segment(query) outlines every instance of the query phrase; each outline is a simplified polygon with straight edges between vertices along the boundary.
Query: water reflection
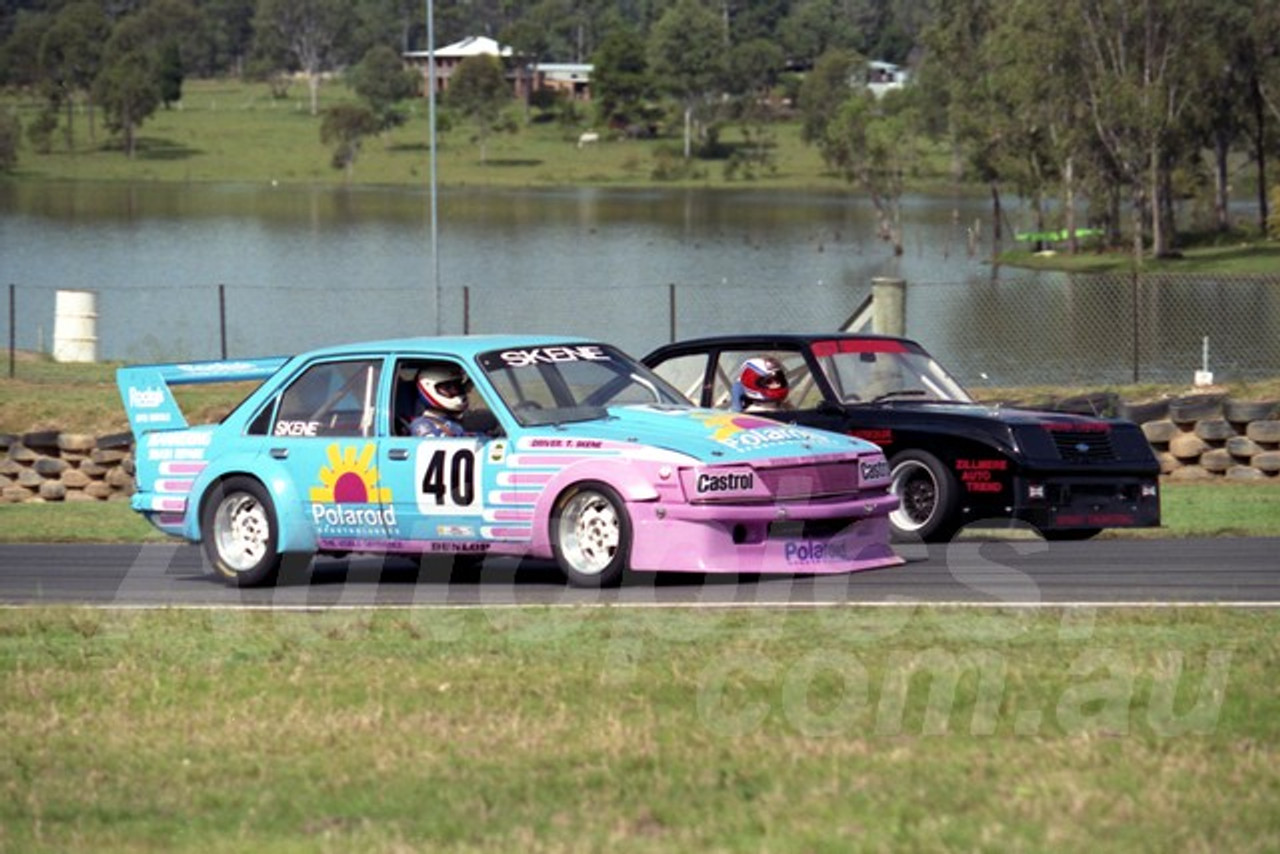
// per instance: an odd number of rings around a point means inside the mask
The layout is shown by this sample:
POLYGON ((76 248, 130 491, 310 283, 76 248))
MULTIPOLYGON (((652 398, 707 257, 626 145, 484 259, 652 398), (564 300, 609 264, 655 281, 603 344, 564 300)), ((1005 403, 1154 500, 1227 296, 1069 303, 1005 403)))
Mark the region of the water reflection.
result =
MULTIPOLYGON (((1136 366, 1148 380, 1165 371, 1183 379, 1197 366, 1201 337, 1212 335, 1236 371, 1276 371, 1276 285, 1261 283, 1246 289, 1202 283, 1165 292, 1136 292, 1123 279, 1101 286, 1060 276, 994 271, 987 263, 986 199, 913 197, 904 202, 905 254, 897 259, 875 235, 874 212, 859 194, 673 190, 621 191, 589 188, 506 191, 443 190, 440 197, 439 326, 444 332, 553 332, 601 337, 639 354, 676 336, 735 331, 838 329, 866 296, 873 276, 898 275, 910 281, 907 328, 972 384, 985 373, 1006 383, 1054 382, 1073 377, 1126 381, 1136 366), (1232 332, 1246 323, 1271 344, 1230 353, 1232 332)), ((18 346, 47 348, 52 332, 54 292, 60 288, 98 291, 100 357, 132 360, 217 357, 220 347, 218 285, 225 284, 228 355, 283 353, 336 341, 430 333, 438 327, 424 188, 322 189, 236 185, 0 184, 0 232, 4 280, 18 284, 18 346)))

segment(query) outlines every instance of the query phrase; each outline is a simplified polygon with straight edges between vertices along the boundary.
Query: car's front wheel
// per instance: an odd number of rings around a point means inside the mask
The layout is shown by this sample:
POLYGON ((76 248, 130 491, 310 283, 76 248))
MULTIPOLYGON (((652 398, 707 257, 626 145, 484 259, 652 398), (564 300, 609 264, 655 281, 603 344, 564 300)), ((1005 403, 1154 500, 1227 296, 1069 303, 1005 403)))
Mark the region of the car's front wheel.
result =
POLYGON ((632 536, 630 520, 623 501, 611 487, 599 483, 582 483, 572 487, 559 498, 551 518, 551 536, 553 551, 558 565, 571 585, 581 587, 606 587, 618 585, 627 569, 632 536))
POLYGON ((204 504, 201 522, 202 539, 206 555, 215 572, 228 583, 240 587, 268 585, 276 582, 282 558, 278 550, 278 526, 274 506, 265 488, 258 481, 244 477, 234 477, 215 485, 204 504))
POLYGON ((952 472, 932 454, 921 450, 909 450, 896 455, 891 461, 891 490, 900 499, 900 505, 889 517, 894 539, 900 542, 916 540, 931 542, 947 540, 955 533, 959 526, 957 518, 958 485, 952 472))

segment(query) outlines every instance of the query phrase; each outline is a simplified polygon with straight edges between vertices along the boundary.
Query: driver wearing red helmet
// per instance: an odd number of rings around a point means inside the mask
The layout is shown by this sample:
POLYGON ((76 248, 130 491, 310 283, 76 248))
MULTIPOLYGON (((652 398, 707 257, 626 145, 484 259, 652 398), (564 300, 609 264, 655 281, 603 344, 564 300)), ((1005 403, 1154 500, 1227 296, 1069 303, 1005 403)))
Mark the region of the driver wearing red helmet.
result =
POLYGON ((468 408, 468 393, 471 387, 471 382, 460 367, 444 363, 423 368, 417 373, 416 384, 423 409, 422 413, 409 424, 410 435, 424 437, 453 437, 469 435, 458 419, 468 408))
POLYGON ((786 409, 789 387, 785 369, 779 360, 769 355, 747 359, 741 367, 732 390, 732 403, 735 410, 749 412, 765 412, 786 409))

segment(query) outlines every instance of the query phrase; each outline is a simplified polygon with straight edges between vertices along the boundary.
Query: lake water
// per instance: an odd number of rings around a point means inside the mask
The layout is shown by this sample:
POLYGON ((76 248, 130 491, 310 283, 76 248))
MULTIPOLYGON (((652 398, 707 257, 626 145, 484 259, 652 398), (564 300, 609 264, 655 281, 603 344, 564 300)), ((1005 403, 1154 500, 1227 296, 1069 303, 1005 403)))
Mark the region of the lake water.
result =
MULTIPOLYGON (((752 191, 540 189, 506 191, 446 189, 439 195, 438 259, 432 260, 426 188, 318 189, 292 187, 175 185, 5 184, 0 186, 0 277, 15 285, 17 345, 26 349, 50 349, 57 289, 82 289, 96 292, 100 358, 136 361, 219 357, 223 313, 229 357, 278 354, 341 341, 442 332, 542 332, 584 335, 611 341, 638 355, 675 337, 725 332, 836 330, 852 315, 877 276, 899 276, 909 281, 907 329, 968 381, 1059 382, 1075 376, 1125 382, 1136 366, 1144 378, 1187 377, 1199 364, 1202 336, 1211 336, 1213 352, 1239 372, 1280 373, 1280 284, 1259 283, 1246 294, 1209 281, 1143 297, 1139 306, 1127 282, 1084 285, 1061 276, 992 270, 986 198, 910 197, 904 203, 905 254, 898 258, 876 235, 872 206, 858 193, 817 194, 752 191), (1229 343, 1247 326, 1250 345, 1229 343), (1147 343, 1133 347, 1135 328, 1147 343)), ((8 300, 0 311, 8 328, 8 300)))

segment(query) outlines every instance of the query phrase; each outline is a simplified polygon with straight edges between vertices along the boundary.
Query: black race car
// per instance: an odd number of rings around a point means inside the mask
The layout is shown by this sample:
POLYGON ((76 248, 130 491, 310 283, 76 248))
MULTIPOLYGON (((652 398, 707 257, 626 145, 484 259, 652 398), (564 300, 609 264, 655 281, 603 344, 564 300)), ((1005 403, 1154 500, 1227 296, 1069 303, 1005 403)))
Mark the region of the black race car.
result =
POLYGON ((642 360, 698 405, 752 412, 788 422, 856 435, 880 444, 887 453, 901 506, 891 517, 896 540, 946 541, 968 523, 1031 524, 1047 539, 1085 539, 1105 528, 1159 526, 1159 463, 1139 427, 1128 421, 1060 412, 1036 411, 977 403, 917 342, 904 338, 855 334, 806 335, 800 334, 727 336, 689 340, 661 347, 642 360), (760 386, 769 367, 785 373, 786 399, 778 403, 776 390, 760 386))

